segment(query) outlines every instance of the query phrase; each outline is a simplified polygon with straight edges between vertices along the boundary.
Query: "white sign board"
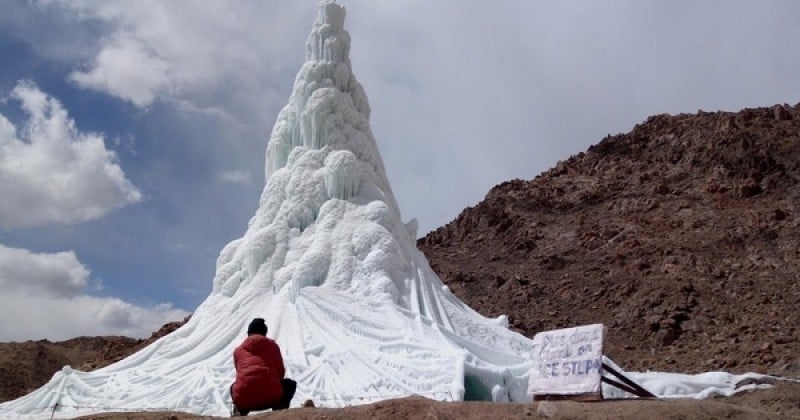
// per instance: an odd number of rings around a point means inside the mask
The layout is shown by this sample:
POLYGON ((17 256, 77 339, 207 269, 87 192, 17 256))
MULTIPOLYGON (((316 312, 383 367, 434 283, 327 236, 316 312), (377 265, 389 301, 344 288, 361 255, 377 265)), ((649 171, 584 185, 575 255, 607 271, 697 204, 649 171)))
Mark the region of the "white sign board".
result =
POLYGON ((604 329, 603 323, 542 332, 535 335, 533 339, 533 364, 529 379, 528 394, 532 396, 541 395, 570 395, 600 393, 601 381, 604 329))

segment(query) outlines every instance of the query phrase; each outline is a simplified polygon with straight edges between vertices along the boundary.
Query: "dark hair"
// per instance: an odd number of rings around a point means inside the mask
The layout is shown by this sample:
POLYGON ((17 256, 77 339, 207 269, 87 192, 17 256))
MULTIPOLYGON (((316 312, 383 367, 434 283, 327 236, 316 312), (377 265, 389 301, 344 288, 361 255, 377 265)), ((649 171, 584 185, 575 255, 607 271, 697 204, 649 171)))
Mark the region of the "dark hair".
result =
POLYGON ((266 336, 268 329, 267 325, 265 324, 265 320, 262 318, 254 318, 250 323, 248 327, 247 334, 250 335, 254 334, 258 334, 266 336))

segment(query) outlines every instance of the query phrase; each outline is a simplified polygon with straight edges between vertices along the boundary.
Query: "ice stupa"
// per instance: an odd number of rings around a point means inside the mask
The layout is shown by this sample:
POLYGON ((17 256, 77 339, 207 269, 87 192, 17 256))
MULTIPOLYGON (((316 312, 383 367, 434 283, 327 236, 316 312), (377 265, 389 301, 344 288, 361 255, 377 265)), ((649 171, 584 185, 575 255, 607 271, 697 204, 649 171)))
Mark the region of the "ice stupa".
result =
POLYGON ((247 323, 254 317, 265 317, 272 336, 281 346, 290 376, 299 382, 295 403, 310 399, 323 406, 341 406, 417 394, 444 400, 471 398, 508 400, 525 398, 530 340, 507 329, 504 319, 488 319, 474 312, 446 289, 415 245, 417 222, 403 223, 369 124, 370 107, 363 89, 352 73, 349 59, 350 37, 343 28, 345 9, 339 5, 324 1, 307 42, 306 61, 297 76, 289 103, 278 115, 266 152, 268 181, 261 196, 259 207, 243 237, 228 244, 220 253, 212 291, 185 326, 126 359, 99 370, 86 373, 64 368, 44 387, 23 398, 0 406, 0 413, 50 414, 57 403, 58 415, 104 411, 168 409, 215 415, 230 413, 229 387, 234 377, 232 350, 243 340, 247 323))
MULTIPOLYGON (((267 180, 258 208, 243 237, 228 244, 219 254, 212 292, 183 327, 124 360, 90 373, 63 368, 43 387, 20 399, 0 404, 0 417, 65 417, 109 411, 174 410, 210 415, 227 415, 230 409, 229 387, 235 376, 231 353, 244 337, 247 323, 254 317, 264 317, 270 328, 269 335, 280 343, 290 376, 299 382, 293 405, 312 398, 319 406, 345 406, 416 394, 439 400, 477 399, 499 401, 525 401, 532 341, 507 329, 506 319, 487 319, 466 306, 445 287, 415 246, 416 222, 403 223, 369 124, 370 109, 365 93, 352 73, 349 59, 350 37, 343 27, 345 11, 340 5, 323 1, 307 43, 306 62, 297 75, 288 105, 279 113, 266 151, 267 180)), ((683 374, 668 391, 684 396, 697 391, 683 374)), ((712 385, 732 379, 716 376, 712 385)), ((654 378, 641 374, 642 382, 654 378)))

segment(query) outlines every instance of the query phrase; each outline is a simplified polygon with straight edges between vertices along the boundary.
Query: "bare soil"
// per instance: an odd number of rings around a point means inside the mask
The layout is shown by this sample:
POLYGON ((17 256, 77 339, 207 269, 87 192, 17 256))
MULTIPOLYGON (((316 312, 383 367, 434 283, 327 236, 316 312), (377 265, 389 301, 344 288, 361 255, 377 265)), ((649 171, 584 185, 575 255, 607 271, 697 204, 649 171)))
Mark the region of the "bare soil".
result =
MULTIPOLYGON (((594 402, 547 401, 524 404, 502 404, 486 402, 439 402, 416 396, 360 406, 335 409, 331 408, 297 408, 284 411, 251 414, 248 418, 279 420, 297 419, 302 420, 344 420, 393 419, 429 420, 498 419, 649 419, 795 419, 800 418, 800 384, 783 383, 770 390, 752 392, 723 399, 697 400, 686 399, 672 400, 625 400, 594 402)), ((82 419, 107 420, 167 420, 213 418, 177 413, 163 413, 116 413, 82 417, 82 419)))

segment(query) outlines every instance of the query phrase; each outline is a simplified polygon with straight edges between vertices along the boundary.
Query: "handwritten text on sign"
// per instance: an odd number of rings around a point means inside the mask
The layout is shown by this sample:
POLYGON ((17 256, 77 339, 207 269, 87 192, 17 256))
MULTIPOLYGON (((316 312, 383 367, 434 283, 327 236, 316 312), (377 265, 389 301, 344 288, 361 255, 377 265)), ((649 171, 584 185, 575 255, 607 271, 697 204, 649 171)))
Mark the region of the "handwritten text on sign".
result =
POLYGON ((533 365, 529 380, 528 394, 533 395, 555 394, 564 395, 594 393, 600 393, 601 370, 603 349, 604 328, 602 324, 594 324, 578 327, 542 332, 533 337, 533 365))

